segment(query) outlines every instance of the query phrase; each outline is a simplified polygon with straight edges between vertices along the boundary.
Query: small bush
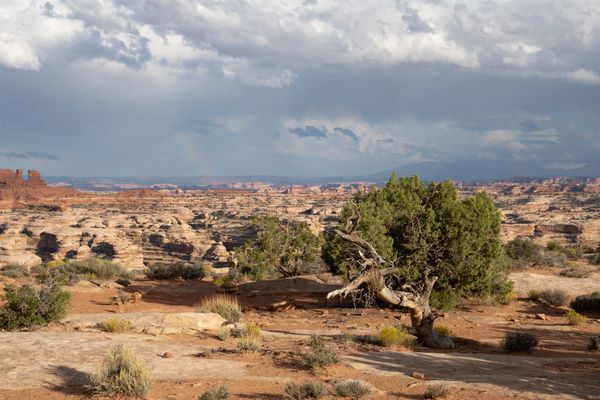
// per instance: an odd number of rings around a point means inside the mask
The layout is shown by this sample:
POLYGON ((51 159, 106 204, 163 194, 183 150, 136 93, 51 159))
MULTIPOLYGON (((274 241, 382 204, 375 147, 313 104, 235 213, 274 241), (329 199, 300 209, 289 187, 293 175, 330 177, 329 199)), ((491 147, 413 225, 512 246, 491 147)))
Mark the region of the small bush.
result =
POLYGON ((585 316, 573 310, 570 310, 565 313, 565 317, 568 321, 570 325, 578 325, 582 323, 586 320, 585 316))
POLYGON ((527 294, 528 299, 534 301, 539 301, 541 298, 541 291, 536 289, 532 289, 534 290, 530 290, 527 294))
POLYGON ((538 339, 534 335, 524 332, 508 332, 502 342, 502 346, 506 352, 521 352, 525 351, 530 352, 536 347, 538 343, 538 339))
POLYGON ((254 336, 242 335, 238 340, 238 349, 241 351, 256 351, 260 350, 261 346, 260 342, 258 337, 254 336))
POLYGON ((132 283, 130 279, 126 278, 117 278, 115 282, 120 285, 124 287, 128 287, 132 283))
POLYGON ((308 342, 309 350, 310 351, 303 354, 301 363, 305 367, 315 371, 337 363, 339 360, 338 354, 326 346, 322 337, 316 335, 312 335, 308 342))
POLYGON ((399 346, 410 348, 414 347, 414 340, 412 336, 406 332, 402 330, 392 326, 388 326, 381 329, 378 334, 379 341, 381 345, 386 347, 399 346))
POLYGON ((592 351, 596 351, 600 350, 600 335, 596 335, 592 337, 591 337, 589 342, 588 349, 592 351))
POLYGON ((540 257, 541 251, 540 247, 529 240, 521 239, 517 238, 508 242, 505 248, 506 254, 509 257, 514 261, 518 261, 514 264, 517 268, 522 267, 526 267, 536 261, 540 257))
POLYGON ((5 292, 2 297, 5 303, 0 310, 0 329, 12 330, 22 328, 30 328, 57 321, 64 317, 67 311, 67 307, 70 297, 69 293, 61 289, 56 283, 38 286, 25 285, 18 287, 10 285, 5 288, 5 292))
POLYGON ((446 398, 450 393, 449 389, 443 385, 441 384, 437 384, 435 385, 429 385, 427 388, 426 392, 424 394, 424 398, 427 399, 431 399, 446 398))
POLYGON ((437 324, 434 328, 434 330, 437 334, 445 336, 451 336, 454 334, 451 328, 445 325, 439 324, 437 324))
POLYGON ((228 386, 220 386, 220 387, 209 390, 203 393, 199 398, 199 400, 225 400, 229 399, 230 395, 229 391, 227 387, 228 386))
POLYGON ((238 322, 241 316, 241 307, 236 297, 224 294, 220 294, 203 300, 198 311, 204 313, 216 313, 222 316, 226 320, 232 323, 238 322))
POLYGON ((244 332, 243 334, 247 336, 258 337, 261 335, 261 329, 259 325, 254 322, 248 322, 245 327, 244 332))
POLYGON ((320 382, 310 382, 302 384, 290 383, 286 386, 284 391, 286 397, 293 400, 314 399, 318 399, 326 394, 326 389, 324 384, 320 382))
POLYGON ((51 269, 65 269, 66 271, 75 273, 79 275, 91 274, 95 275, 98 279, 110 279, 120 277, 128 278, 130 274, 119 264, 115 262, 101 258, 94 257, 82 260, 70 261, 62 265, 51 269))
POLYGON ((205 270, 202 265, 191 265, 181 262, 176 262, 172 264, 158 264, 150 266, 148 268, 145 272, 145 274, 148 279, 159 280, 174 280, 178 279, 189 280, 195 280, 204 278, 206 274, 205 270))
POLYGON ((558 242, 551 240, 546 245, 546 250, 551 251, 561 251, 562 249, 562 248, 558 242))
POLYGON ((21 279, 29 276, 28 268, 24 265, 14 263, 8 264, 4 266, 0 269, 0 275, 15 279, 21 279))
POLYGON ((231 336, 231 329, 225 326, 221 326, 218 331, 217 333, 217 337, 221 340, 224 341, 230 338, 231 336))
POLYGON ((439 310, 446 311, 451 310, 455 308, 459 305, 460 301, 460 294, 455 291, 445 290, 434 290, 431 295, 430 302, 432 307, 439 310))
POLYGON ((563 306, 567 304, 569 297, 568 293, 561 289, 546 289, 541 292, 540 297, 541 300, 553 306, 563 306))
POLYGON ((579 268, 569 268, 560 272, 560 276, 570 277, 573 278, 585 278, 589 276, 593 271, 589 269, 579 268))
POLYGON ((111 397, 123 396, 142 397, 146 397, 151 385, 151 380, 148 373, 142 365, 137 359, 134 353, 122 345, 117 345, 105 355, 103 361, 96 374, 91 377, 91 386, 95 394, 111 397))
POLYGON ((592 292, 594 293, 583 295, 577 296, 570 304, 571 308, 580 313, 588 312, 593 311, 600 312, 600 292, 592 292))
POLYGON ((100 329, 106 332, 125 332, 131 330, 131 325, 130 321, 120 318, 111 318, 100 322, 99 325, 100 329))
POLYGON ((371 393, 371 389, 364 384, 358 381, 350 380, 341 381, 334 384, 334 389, 337 396, 349 398, 353 400, 359 400, 371 393))
POLYGON ((600 252, 599 254, 595 254, 591 256, 590 256, 588 260, 591 265, 600 265, 600 252))

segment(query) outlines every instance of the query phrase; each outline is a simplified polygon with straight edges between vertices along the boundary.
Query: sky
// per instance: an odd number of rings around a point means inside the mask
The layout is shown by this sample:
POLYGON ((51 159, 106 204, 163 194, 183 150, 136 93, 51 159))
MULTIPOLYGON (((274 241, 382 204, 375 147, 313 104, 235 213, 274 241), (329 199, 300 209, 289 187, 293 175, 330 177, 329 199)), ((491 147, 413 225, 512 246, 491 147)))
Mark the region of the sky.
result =
POLYGON ((333 176, 369 174, 397 166, 426 161, 530 162, 563 173, 598 162, 600 151, 600 3, 596 0, 219 0, 0 0, 0 168, 39 168, 45 175, 100 176, 286 175, 291 176, 333 176))

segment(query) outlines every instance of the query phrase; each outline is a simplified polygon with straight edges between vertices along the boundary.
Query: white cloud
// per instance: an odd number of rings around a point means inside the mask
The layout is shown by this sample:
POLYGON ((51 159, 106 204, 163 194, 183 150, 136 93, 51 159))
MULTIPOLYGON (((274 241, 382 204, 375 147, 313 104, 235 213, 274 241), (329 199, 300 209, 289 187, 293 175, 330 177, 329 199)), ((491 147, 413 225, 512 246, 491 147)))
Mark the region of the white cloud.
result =
POLYGON ((48 61, 59 62, 82 58, 109 58, 136 68, 163 68, 164 72, 191 76, 208 74, 253 85, 278 88, 289 85, 305 70, 357 64, 394 65, 409 63, 443 64, 487 71, 567 80, 584 84, 600 84, 600 70, 596 55, 600 53, 600 4, 595 0, 553 0, 542 3, 537 0, 470 1, 444 0, 383 0, 375 4, 363 1, 321 0, 307 4, 302 0, 233 0, 225 2, 216 0, 197 1, 71 0, 32 0, 0 3, 0 63, 11 68, 39 70, 48 61))

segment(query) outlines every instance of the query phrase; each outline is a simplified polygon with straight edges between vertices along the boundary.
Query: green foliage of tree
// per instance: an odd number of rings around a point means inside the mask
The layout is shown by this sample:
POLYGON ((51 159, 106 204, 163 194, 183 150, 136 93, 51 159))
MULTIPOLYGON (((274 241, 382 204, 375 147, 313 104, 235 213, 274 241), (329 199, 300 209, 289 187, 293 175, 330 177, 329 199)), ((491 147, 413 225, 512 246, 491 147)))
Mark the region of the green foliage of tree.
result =
MULTIPOLYGON (((503 275, 502 248, 499 238, 501 217, 489 196, 481 193, 463 199, 459 197, 451 181, 426 183, 415 177, 397 178, 394 174, 383 188, 357 194, 352 204, 346 205, 341 212, 339 222, 340 229, 356 222, 356 215, 360 216, 354 233, 371 243, 387 264, 379 267, 397 267, 397 272, 393 278, 399 282, 417 281, 425 271, 438 277, 431 300, 442 299, 454 300, 463 296, 483 296, 506 293, 510 287, 503 275)), ((361 257, 356 254, 356 247, 351 246, 338 235, 330 234, 323 248, 323 258, 334 268, 351 278, 355 270, 361 267, 361 257)))
POLYGON ((254 223, 257 230, 256 238, 249 240, 241 247, 236 249, 237 267, 240 272, 256 280, 278 276, 286 277, 295 276, 308 272, 307 265, 318 262, 321 250, 322 238, 312 233, 307 223, 281 221, 272 216, 254 218, 254 223))

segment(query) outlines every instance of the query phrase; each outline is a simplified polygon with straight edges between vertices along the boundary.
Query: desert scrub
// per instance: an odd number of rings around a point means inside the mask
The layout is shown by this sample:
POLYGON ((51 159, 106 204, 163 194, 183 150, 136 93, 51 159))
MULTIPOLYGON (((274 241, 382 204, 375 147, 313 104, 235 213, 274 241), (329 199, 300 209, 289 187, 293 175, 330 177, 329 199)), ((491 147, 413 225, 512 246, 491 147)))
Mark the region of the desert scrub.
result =
POLYGON ((578 325, 586 321, 586 317, 583 315, 573 310, 568 310, 564 315, 570 325, 578 325))
POLYGON ((137 397, 142 398, 146 396, 151 386, 151 380, 147 371, 137 359, 134 353, 123 345, 117 345, 106 354, 96 374, 91 377, 91 388, 95 394, 109 397, 126 396, 137 397))
POLYGON ((426 390, 424 394, 424 398, 427 399, 435 399, 444 398, 448 397, 448 396, 450 392, 448 388, 441 384, 436 384, 434 385, 429 385, 426 390))
POLYGON ((600 291, 589 294, 577 296, 574 300, 571 301, 570 306, 571 308, 580 313, 594 311, 600 311, 600 291))
POLYGON ((257 351, 261 349, 261 345, 260 340, 257 336, 251 336, 243 335, 239 337, 238 342, 238 350, 243 351, 257 351))
POLYGON ((159 280, 174 280, 178 279, 189 280, 195 280, 204 278, 206 275, 205 268, 201 265, 189 265, 182 262, 176 262, 172 264, 158 264, 150 266, 148 268, 145 272, 145 274, 148 279, 159 280))
POLYGON ((220 326, 217 332, 217 336, 221 341, 225 341, 231 337, 231 328, 230 328, 226 326, 220 326))
POLYGON ((537 337, 531 334, 524 332, 516 331, 518 332, 511 332, 507 333, 501 343, 503 348, 506 352, 530 352, 538 345, 538 341, 537 337))
POLYGON ((291 383, 287 384, 284 390, 285 396, 288 399, 296 400, 311 399, 318 399, 326 394, 326 389, 324 384, 320 382, 316 381, 314 382, 309 382, 301 384, 291 383))
POLYGON ((403 347, 410 348, 414 347, 414 338, 409 334, 403 330, 393 326, 386 326, 381 329, 378 334, 379 344, 385 347, 399 346, 403 347))
POLYGON ((560 289, 544 289, 540 295, 540 299, 550 305, 555 306, 563 306, 567 304, 569 297, 568 293, 564 290, 560 289))
POLYGON ((312 335, 308 343, 309 351, 303 354, 302 357, 301 364, 305 367, 310 369, 314 372, 318 370, 337 363, 340 361, 337 353, 326 346, 322 337, 316 335, 312 335))
POLYGON ((539 301, 541 297, 541 291, 536 289, 534 289, 529 291, 528 290, 527 297, 528 299, 534 301, 539 301))
POLYGON ((345 381, 340 381, 333 384, 334 390, 336 395, 340 397, 344 397, 349 398, 352 400, 359 400, 371 393, 371 389, 366 385, 358 381, 352 380, 343 380, 345 381))
POLYGON ((227 387, 228 386, 220 386, 220 387, 209 390, 203 393, 199 398, 199 400, 225 400, 229 399, 230 395, 229 391, 227 387))
POLYGON ((238 322, 241 316, 241 307, 236 297, 224 294, 220 294, 203 300, 199 308, 199 312, 204 313, 216 313, 220 315, 229 322, 233 323, 238 322))
POLYGON ((99 326, 102 331, 109 332, 125 332, 131 330, 131 325, 130 321, 120 318, 110 318, 99 323, 99 326))
POLYGON ((596 351, 600 350, 600 335, 595 335, 590 338, 588 346, 588 350, 595 351, 596 351))
POLYGON ((441 324, 437 324, 434 328, 434 330, 437 334, 445 336, 451 336, 454 334, 451 328, 446 325, 441 324))
POLYGON ((2 298, 5 302, 0 311, 0 329, 12 330, 23 328, 30 328, 61 320, 66 314, 66 310, 70 297, 69 293, 61 289, 58 284, 49 284, 36 286, 30 285, 23 285, 19 287, 10 285, 5 287, 5 292, 2 298))
POLYGON ((246 336, 259 338, 261 334, 261 330, 259 325, 254 322, 248 322, 244 327, 232 329, 231 334, 235 337, 242 337, 246 336))
POLYGON ((70 261, 52 269, 65 269, 66 271, 75 273, 79 275, 93 275, 100 279, 110 279, 118 277, 122 277, 126 278, 131 275, 119 264, 115 262, 101 258, 96 257, 92 257, 82 260, 70 261))
POLYGON ((29 276, 29 272, 27 267, 23 265, 15 263, 11 263, 13 264, 8 264, 0 268, 0 275, 15 279, 19 279, 24 278, 29 276))

